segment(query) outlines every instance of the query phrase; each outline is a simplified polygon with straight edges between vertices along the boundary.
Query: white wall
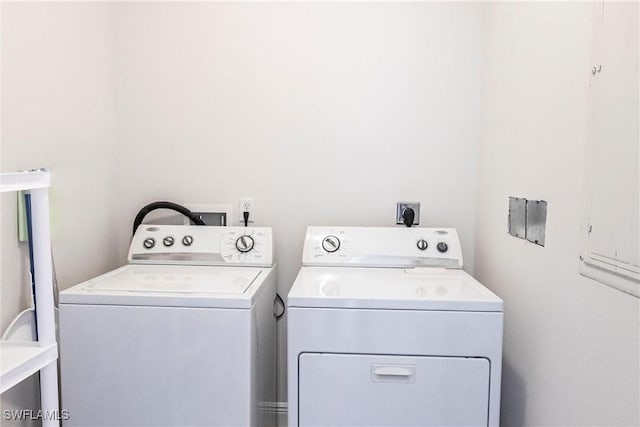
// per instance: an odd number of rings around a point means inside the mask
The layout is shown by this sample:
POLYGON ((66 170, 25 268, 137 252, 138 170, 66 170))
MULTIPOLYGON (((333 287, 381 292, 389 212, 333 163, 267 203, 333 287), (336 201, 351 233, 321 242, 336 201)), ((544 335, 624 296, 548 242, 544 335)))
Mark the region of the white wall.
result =
MULTIPOLYGON (((119 157, 118 198, 122 212, 117 228, 120 256, 124 259, 133 216, 147 202, 162 199, 195 203, 236 202, 243 196, 255 197, 257 224, 273 226, 276 239, 281 293, 285 296, 299 268, 306 225, 393 225, 396 200, 421 200, 423 224, 459 228, 468 270, 473 264, 476 159, 480 103, 482 13, 480 5, 437 3, 121 3, 116 6, 117 97, 119 157)), ((286 400, 284 384, 285 359, 280 357, 280 400, 286 400)), ((280 350, 284 357, 284 322, 280 322, 280 350)))
MULTIPOLYGON (((310 224, 392 225, 397 200, 421 200, 423 225, 457 226, 464 242, 467 269, 473 268, 475 158, 479 127, 482 15, 480 5, 466 4, 166 3, 68 4, 56 3, 15 3, 4 5, 3 48, 3 171, 45 165, 53 170, 54 251, 62 290, 124 261, 132 219, 141 205, 157 199, 202 203, 236 203, 241 196, 255 197, 257 225, 273 225, 277 240, 281 293, 285 295, 297 272, 305 227, 310 224), (79 236, 90 243, 77 244, 79 236)), ((3 239, 3 327, 25 303, 25 286, 9 276, 20 263, 12 239, 3 239)), ((15 233, 13 200, 3 200, 3 228, 8 236, 15 233)), ((280 328, 281 349, 286 330, 280 328)), ((286 398, 282 385, 279 399, 286 398)))
MULTIPOLYGON (((308 224, 391 225, 396 200, 422 200, 423 225, 455 226, 460 230, 467 266, 506 300, 503 425, 638 425, 638 300, 577 275, 592 8, 584 4, 496 3, 423 3, 2 3, 2 171, 45 165, 53 170, 54 249, 61 289, 123 263, 134 213, 145 203, 159 199, 201 203, 236 202, 242 195, 256 198, 258 224, 274 226, 280 265, 281 291, 284 295, 298 268, 304 228, 308 224), (506 235, 506 205, 509 194, 549 200, 547 246, 543 249, 506 235), (480 132, 483 142, 476 171, 480 132), (78 245, 80 235, 90 243, 78 245)), ((15 248, 14 199, 2 198, 1 327, 26 305, 23 254, 15 248)), ((11 403, 24 408, 25 399, 11 403)))
MULTIPOLYGON (((115 90, 112 21, 112 9, 108 3, 2 3, 2 81, 1 171, 12 171, 47 166, 52 172, 51 208, 52 212, 52 242, 59 285, 63 288, 107 270, 117 265, 116 242, 112 237, 114 227, 113 212, 117 207, 112 197, 115 159, 115 90)), ((1 196, 2 206, 0 292, 0 331, 4 330, 12 319, 30 303, 27 269, 26 244, 17 244, 16 199, 14 192, 1 196)), ((32 404, 28 387, 3 394, 3 407, 30 408, 32 404)))
POLYGON ((502 426, 535 425, 628 425, 639 425, 639 299, 579 275, 580 223, 583 216, 583 180, 587 134, 587 114, 593 17, 591 3, 491 3, 486 6, 486 32, 484 61, 482 139, 480 147, 475 261, 476 275, 505 300, 505 324, 502 402, 502 426), (546 244, 543 248, 509 236, 506 231, 508 195, 548 200, 546 244))

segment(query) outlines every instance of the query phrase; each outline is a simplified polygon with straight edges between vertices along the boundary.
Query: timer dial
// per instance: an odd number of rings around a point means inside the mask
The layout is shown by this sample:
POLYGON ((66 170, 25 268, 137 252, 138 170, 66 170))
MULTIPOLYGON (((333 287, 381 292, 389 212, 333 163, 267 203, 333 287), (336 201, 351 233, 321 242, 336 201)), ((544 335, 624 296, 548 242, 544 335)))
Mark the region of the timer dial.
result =
POLYGON ((331 253, 336 252, 340 247, 340 242, 339 238, 333 235, 330 235, 325 237, 322 241, 322 247, 326 252, 331 253))
POLYGON ((418 249, 422 250, 423 251, 427 249, 428 247, 428 242, 424 239, 420 239, 419 241, 418 239, 417 245, 418 249))
POLYGON ((235 245, 237 250, 243 253, 247 253, 253 249, 255 244, 254 240, 251 236, 247 235, 242 235, 244 236, 241 236, 236 240, 235 245))

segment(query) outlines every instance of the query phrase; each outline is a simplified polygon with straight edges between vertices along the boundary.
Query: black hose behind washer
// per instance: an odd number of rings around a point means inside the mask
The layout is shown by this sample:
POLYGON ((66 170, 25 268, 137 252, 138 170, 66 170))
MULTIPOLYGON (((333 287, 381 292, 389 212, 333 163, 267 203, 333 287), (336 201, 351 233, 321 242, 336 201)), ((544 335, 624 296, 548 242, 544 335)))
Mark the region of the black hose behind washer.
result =
POLYGON ((189 218, 192 223, 196 225, 206 225, 202 219, 185 207, 172 202, 164 201, 157 201, 149 204, 143 207, 136 216, 133 225, 133 234, 134 234, 146 215, 152 211, 158 209, 168 209, 173 210, 189 218))

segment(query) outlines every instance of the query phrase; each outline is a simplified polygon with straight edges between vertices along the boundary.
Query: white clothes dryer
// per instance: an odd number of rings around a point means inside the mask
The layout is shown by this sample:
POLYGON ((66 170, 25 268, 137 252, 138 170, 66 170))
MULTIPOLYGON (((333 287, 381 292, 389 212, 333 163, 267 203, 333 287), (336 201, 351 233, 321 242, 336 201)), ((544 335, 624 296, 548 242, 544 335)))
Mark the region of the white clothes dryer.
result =
POLYGON ((131 243, 127 265, 61 292, 60 297, 60 351, 62 406, 70 415, 64 426, 265 426, 273 424, 273 416, 260 409, 275 400, 275 359, 276 325, 273 311, 276 286, 276 270, 271 229, 262 227, 222 227, 141 225, 131 243))
POLYGON ((288 295, 288 372, 289 426, 499 426, 499 415, 503 326, 503 301, 464 271, 459 240, 455 229, 334 227, 308 227, 304 244, 303 265, 288 295))

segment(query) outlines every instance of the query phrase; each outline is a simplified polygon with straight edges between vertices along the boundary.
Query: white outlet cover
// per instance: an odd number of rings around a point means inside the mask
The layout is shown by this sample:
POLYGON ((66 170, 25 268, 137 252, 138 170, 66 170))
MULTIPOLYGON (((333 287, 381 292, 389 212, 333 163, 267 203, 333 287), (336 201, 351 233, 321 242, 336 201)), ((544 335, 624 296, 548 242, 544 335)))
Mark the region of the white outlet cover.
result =
POLYGON ((250 212, 249 223, 255 223, 255 202, 253 198, 249 197, 240 198, 238 205, 238 218, 237 222, 243 224, 244 224, 243 213, 245 210, 245 205, 248 203, 249 207, 248 211, 250 212))

